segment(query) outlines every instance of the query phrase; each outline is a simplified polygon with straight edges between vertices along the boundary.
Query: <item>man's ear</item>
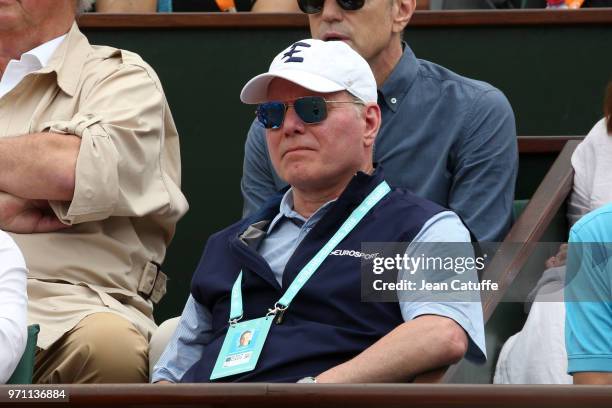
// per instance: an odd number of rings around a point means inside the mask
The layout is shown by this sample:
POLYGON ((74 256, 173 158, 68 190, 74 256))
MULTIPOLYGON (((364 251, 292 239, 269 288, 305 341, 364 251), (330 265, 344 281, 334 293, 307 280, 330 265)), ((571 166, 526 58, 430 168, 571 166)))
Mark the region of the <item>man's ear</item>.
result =
POLYGON ((393 0, 393 7, 392 5, 393 12, 393 19, 392 28, 394 33, 402 32, 409 22, 416 8, 416 0, 393 0))
POLYGON ((375 103, 366 104, 364 116, 365 121, 364 142, 365 147, 369 147, 373 145, 376 137, 380 128, 381 122, 381 111, 379 106, 375 103))

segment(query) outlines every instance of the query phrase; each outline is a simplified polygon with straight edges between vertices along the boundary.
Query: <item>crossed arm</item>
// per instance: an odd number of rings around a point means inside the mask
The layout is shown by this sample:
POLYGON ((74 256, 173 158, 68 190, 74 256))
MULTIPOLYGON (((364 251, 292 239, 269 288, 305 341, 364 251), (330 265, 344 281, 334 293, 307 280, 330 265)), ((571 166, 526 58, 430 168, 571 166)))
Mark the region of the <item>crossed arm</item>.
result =
POLYGON ((187 203, 167 191, 170 185, 173 193, 179 190, 173 183, 180 180, 180 159, 172 154, 179 148, 175 131, 166 131, 168 109, 163 92, 154 73, 139 57, 127 52, 117 52, 96 67, 96 72, 83 73, 86 82, 77 112, 68 112, 32 125, 43 132, 0 138, 0 228, 17 233, 51 232, 72 224, 102 220, 112 216, 141 216, 159 211, 166 215, 184 211, 187 203), (162 157, 166 159, 166 168, 162 164, 162 157), (166 157, 161 151, 173 153, 166 157))
POLYGON ((37 133, 0 139, 0 229, 17 233, 49 232, 67 227, 55 215, 49 207, 48 200, 71 201, 74 191, 76 162, 80 146, 80 137, 50 133, 37 133))

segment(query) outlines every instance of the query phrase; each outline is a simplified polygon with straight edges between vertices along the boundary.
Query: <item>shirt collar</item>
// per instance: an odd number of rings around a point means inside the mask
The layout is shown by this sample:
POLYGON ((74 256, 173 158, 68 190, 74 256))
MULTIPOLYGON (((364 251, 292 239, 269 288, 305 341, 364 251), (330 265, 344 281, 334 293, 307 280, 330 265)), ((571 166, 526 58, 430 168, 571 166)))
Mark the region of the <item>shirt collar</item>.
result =
POLYGON ((418 72, 419 62, 413 52, 407 44, 403 41, 403 54, 399 61, 387 79, 379 90, 379 105, 385 104, 391 111, 396 112, 415 80, 418 72))
POLYGON ((86 37, 80 31, 75 21, 66 36, 65 40, 60 43, 52 54, 47 64, 40 71, 40 73, 56 72, 58 86, 69 96, 73 96, 76 92, 85 60, 88 54, 93 51, 86 37))
POLYGON ((324 204, 308 218, 305 218, 294 210, 293 191, 290 187, 283 196, 279 206, 279 212, 269 225, 267 233, 270 234, 274 228, 282 218, 287 218, 292 221, 296 221, 296 224, 301 227, 306 224, 312 226, 317 223, 318 220, 322 218, 331 204, 337 200, 337 199, 330 200, 324 204))
POLYGON ((42 68, 47 66, 52 56, 57 49, 65 38, 66 38, 67 34, 64 34, 40 45, 29 51, 25 53, 21 56, 21 60, 24 61, 28 59, 38 65, 37 69, 38 68, 42 68))

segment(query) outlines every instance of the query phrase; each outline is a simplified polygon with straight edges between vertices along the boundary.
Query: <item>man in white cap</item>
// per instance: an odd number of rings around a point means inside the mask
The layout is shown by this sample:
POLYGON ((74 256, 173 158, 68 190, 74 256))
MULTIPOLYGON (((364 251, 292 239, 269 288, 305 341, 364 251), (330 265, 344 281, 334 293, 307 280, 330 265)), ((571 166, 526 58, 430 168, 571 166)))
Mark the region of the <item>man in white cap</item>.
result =
POLYGON ((469 233, 454 213, 404 190, 389 188, 380 167, 372 165, 372 147, 381 123, 375 79, 366 61, 346 44, 307 39, 292 44, 274 59, 268 72, 251 79, 242 90, 241 98, 244 103, 258 104, 257 119, 266 128, 269 153, 276 171, 291 184, 289 189, 269 202, 260 212, 210 237, 192 282, 191 294, 177 329, 154 370, 152 382, 252 381, 257 382, 382 382, 405 381, 422 372, 459 361, 466 353, 475 360, 485 359, 482 314, 479 302, 469 303, 399 302, 361 302, 361 261, 370 258, 361 251, 363 242, 391 242, 436 241, 469 242, 469 233), (240 335, 248 330, 252 335, 248 346, 240 347, 240 335))

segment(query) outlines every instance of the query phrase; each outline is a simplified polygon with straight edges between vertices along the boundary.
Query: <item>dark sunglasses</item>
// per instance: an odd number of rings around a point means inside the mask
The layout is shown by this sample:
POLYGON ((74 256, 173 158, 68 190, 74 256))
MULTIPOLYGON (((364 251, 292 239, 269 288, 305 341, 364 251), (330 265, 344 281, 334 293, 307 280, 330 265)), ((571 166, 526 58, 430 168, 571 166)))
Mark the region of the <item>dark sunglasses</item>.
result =
POLYGON ((286 112, 289 107, 293 107, 299 118, 306 124, 315 124, 324 121, 327 117, 327 103, 344 103, 359 104, 366 105, 360 101, 333 101, 327 100, 323 97, 319 96, 307 96, 296 99, 293 104, 277 101, 272 101, 260 104, 256 111, 258 121, 267 129, 277 129, 282 126, 286 112))
MULTIPOLYGON (((311 14, 315 14, 321 12, 324 6, 325 0, 298 0, 298 4, 300 8, 304 13, 311 14)), ((343 10, 352 11, 361 9, 364 6, 365 0, 336 0, 338 4, 343 10)))

